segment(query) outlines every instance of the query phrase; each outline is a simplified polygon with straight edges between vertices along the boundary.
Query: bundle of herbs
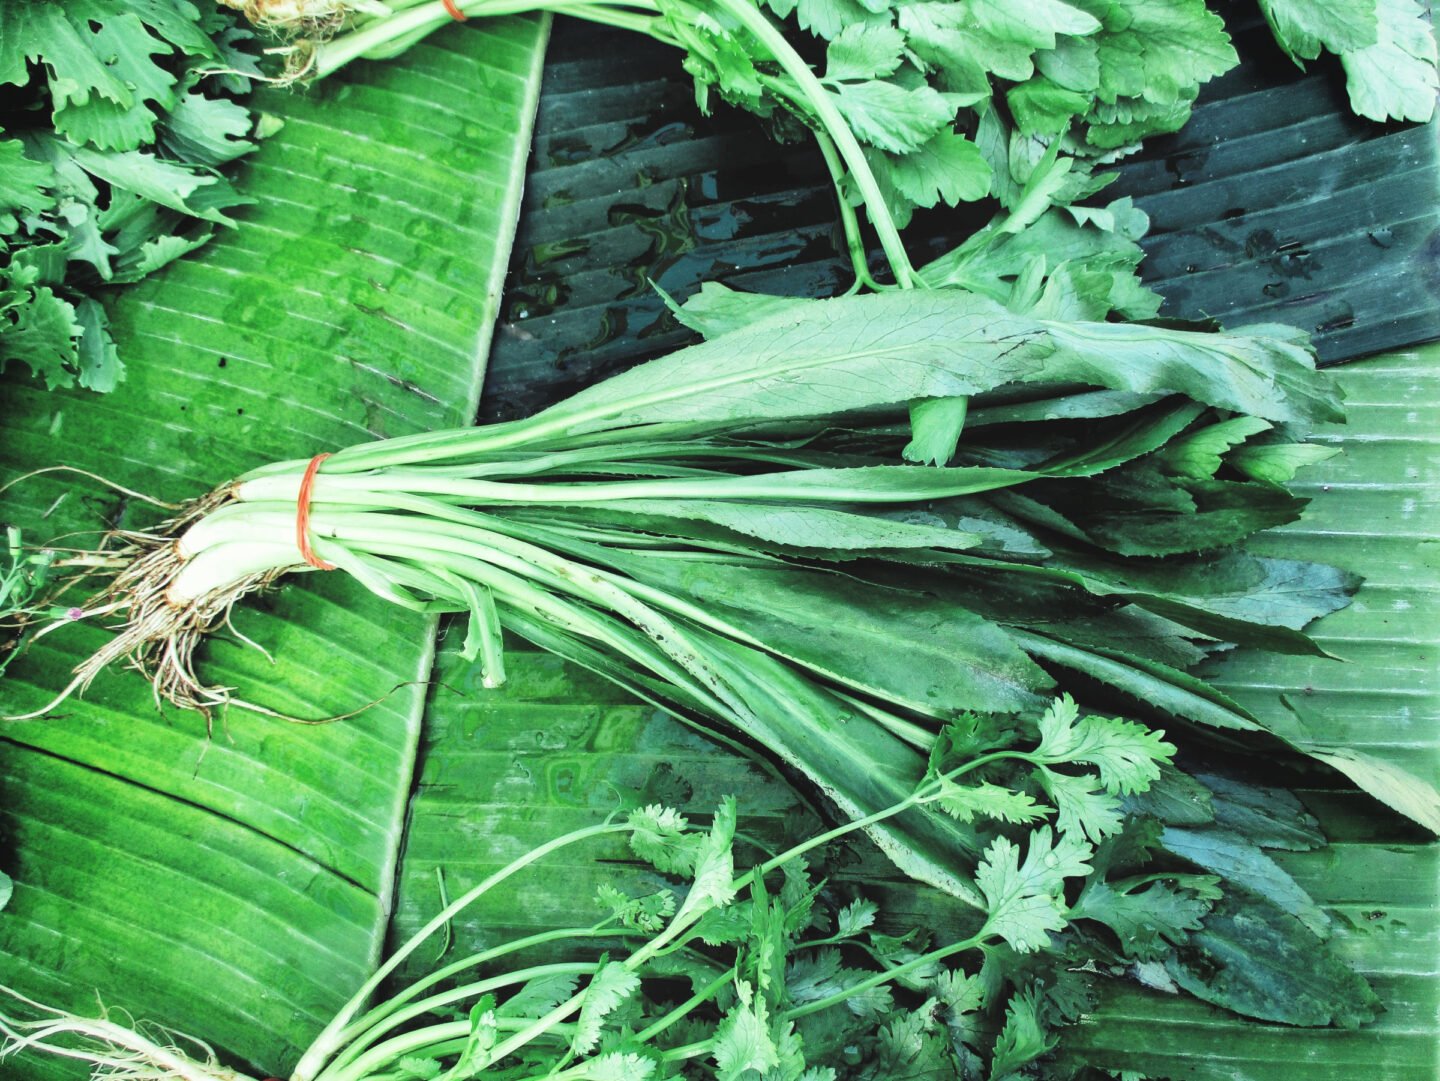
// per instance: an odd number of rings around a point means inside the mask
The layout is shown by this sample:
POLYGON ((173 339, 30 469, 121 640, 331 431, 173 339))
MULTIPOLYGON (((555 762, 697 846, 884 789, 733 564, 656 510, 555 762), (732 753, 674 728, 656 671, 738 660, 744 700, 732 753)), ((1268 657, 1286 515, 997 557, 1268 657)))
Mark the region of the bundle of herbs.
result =
MULTIPOLYGON (((1177 131, 1185 124, 1202 85, 1239 63, 1223 20, 1201 0, 1025 0, 721 0, 703 5, 682 0, 597 0, 569 3, 501 0, 222 0, 284 39, 289 79, 322 79, 359 58, 391 59, 453 21, 543 10, 639 32, 682 51, 703 112, 714 95, 765 119, 782 139, 806 128, 815 136, 841 196, 843 225, 858 281, 872 285, 861 227, 850 207, 863 206, 898 286, 918 282, 899 235, 917 209, 996 199, 1005 215, 1034 216, 1048 204, 1070 206, 1094 195, 1116 176, 1104 168, 1151 136, 1177 131)), ((1280 48, 1300 67, 1327 51, 1341 57, 1355 113, 1379 120, 1429 120, 1439 85, 1434 37, 1416 0, 1348 0, 1319 8, 1292 0, 1259 0, 1280 48)), ((1080 210, 1076 216, 1116 231, 1104 215, 1080 210)))
POLYGON ((1204 761, 1216 738, 1275 754, 1280 731, 1184 671, 1232 643, 1314 655, 1304 624, 1345 604, 1354 581, 1329 567, 1249 556, 1237 547, 1252 532, 1294 519, 1302 504, 1282 484, 1300 463, 1323 454, 1292 434, 1340 412, 1334 386, 1285 330, 1221 335, 1124 324, 1056 322, 1017 314, 973 293, 901 291, 799 304, 601 383, 525 420, 389 440, 259 469, 221 487, 154 532, 120 534, 108 558, 127 563, 88 611, 129 616, 112 641, 78 669, 71 690, 122 656, 151 677, 158 697, 207 710, 231 700, 232 689, 207 686, 193 666, 195 647, 241 597, 289 572, 339 568, 400 606, 465 619, 465 649, 492 686, 504 680, 501 628, 596 670, 722 737, 776 758, 806 779, 841 819, 861 823, 898 868, 981 914, 989 911, 984 854, 1052 814, 1071 845, 1117 844, 1132 812, 1146 840, 1076 913, 1076 930, 1016 981, 1102 957, 1158 964, 1193 993, 1254 1015, 1304 1024, 1357 1023, 1373 1015, 1373 994, 1324 949, 1312 902, 1253 842, 1215 825, 1215 786, 1145 765, 1169 756, 1155 723, 1204 761), (1176 884, 1199 867, 1222 878, 1226 910, 1198 946, 1186 934, 1213 897, 1176 884), (922 777, 959 756, 979 783, 928 801, 910 799, 922 777), (1058 690, 1135 719, 1111 724, 1045 707, 1058 690), (933 465, 903 462, 902 451, 920 441, 933 465), (1072 733, 1046 737, 1060 715, 1072 733), (950 403, 966 402, 961 429, 950 403))

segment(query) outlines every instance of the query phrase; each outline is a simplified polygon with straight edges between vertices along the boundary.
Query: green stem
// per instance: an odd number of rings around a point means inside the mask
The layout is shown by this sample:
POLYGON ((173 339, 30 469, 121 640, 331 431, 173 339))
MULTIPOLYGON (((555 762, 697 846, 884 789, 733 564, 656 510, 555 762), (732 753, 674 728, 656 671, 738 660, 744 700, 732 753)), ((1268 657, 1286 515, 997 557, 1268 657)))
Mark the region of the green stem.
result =
POLYGON ((971 937, 935 950, 872 976, 844 990, 823 998, 787 1010, 779 1015, 779 1020, 794 1020, 845 1002, 853 996, 890 982, 907 972, 927 966, 979 945, 989 935, 982 927, 982 931, 971 937))
MULTIPOLYGON (((315 79, 324 78, 356 59, 391 48, 396 41, 415 39, 449 24, 453 19, 442 0, 430 0, 386 17, 376 19, 341 37, 333 39, 317 49, 307 76, 315 79)), ((572 0, 458 0, 457 6, 467 17, 488 17, 558 10, 588 18, 607 6, 653 13, 659 9, 648 0, 608 0, 607 4, 577 4, 572 0)))
MULTIPOLYGON (((755 476, 729 475, 690 480, 676 479, 543 484, 470 480, 396 469, 367 475, 318 475, 313 488, 316 503, 354 503, 360 493, 406 492, 487 505, 519 504, 568 506, 573 504, 629 500, 693 500, 716 499, 784 504, 802 502, 881 504, 903 503, 979 493, 1044 479, 1045 474, 1030 470, 993 467, 955 467, 944 471, 923 467, 871 467, 896 471, 892 475, 907 482, 883 490, 859 484, 848 488, 837 474, 846 471, 792 470, 755 476), (819 472, 829 473, 823 484, 812 476, 819 472), (901 471, 915 476, 913 487, 901 471)), ((298 496, 299 478, 275 476, 246 481, 239 492, 244 501, 292 501, 298 496)))
POLYGON ((629 831, 629 824, 608 822, 577 830, 542 844, 488 877, 442 910, 383 964, 376 971, 336 1015, 306 1051, 292 1074, 292 1081, 312 1081, 325 1063, 344 1045, 342 1035, 350 1021, 388 976, 428 938, 475 900, 525 867, 560 849, 597 837, 629 831))
POLYGON ((861 194, 897 282, 901 288, 914 288, 916 283, 914 273, 882 193, 859 143, 828 90, 782 34, 750 0, 715 0, 713 6, 728 13, 749 30, 773 57, 805 96, 806 103, 834 142, 837 150, 861 194))
POLYGON ((431 987, 465 971, 517 952, 557 941, 572 941, 585 938, 609 937, 615 932, 608 922, 585 928, 561 928, 528 936, 465 957, 430 973, 370 1010, 345 1030, 344 1039, 351 1039, 355 1034, 366 1030, 431 987))
POLYGON ((338 1081, 349 1076, 352 1069, 365 1062, 378 1064, 368 1049, 375 1049, 376 1054, 393 1044, 393 1040, 377 1045, 379 1038, 402 1025, 453 1003, 479 997, 489 992, 553 975, 593 975, 598 966, 592 962, 553 963, 510 971, 501 975, 478 981, 431 996, 390 1012, 367 1030, 348 1040, 343 1051, 317 1076, 317 1081, 338 1081))
POLYGON ((639 1043, 648 1041, 685 1017, 698 1006, 712 998, 732 982, 738 972, 733 966, 695 994, 634 1036, 639 1043))
POLYGON ((845 196, 843 186, 844 166, 832 139, 823 131, 815 131, 815 138, 832 178, 843 228, 855 278, 855 282, 845 295, 853 294, 862 286, 878 292, 881 288, 870 273, 863 237, 854 208, 845 196))

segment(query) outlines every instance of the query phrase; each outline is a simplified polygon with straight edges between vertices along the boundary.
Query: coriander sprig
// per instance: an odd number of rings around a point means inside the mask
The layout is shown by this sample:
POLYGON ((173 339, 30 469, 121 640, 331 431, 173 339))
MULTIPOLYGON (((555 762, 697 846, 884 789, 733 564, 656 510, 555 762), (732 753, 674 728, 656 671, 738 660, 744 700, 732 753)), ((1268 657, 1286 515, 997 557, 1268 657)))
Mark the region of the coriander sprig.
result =
MULTIPOLYGON (((1065 899, 1067 882, 1091 878, 1093 848, 1080 831, 1045 825, 991 838, 973 876, 984 909, 977 929, 956 939, 917 947, 876 933, 877 905, 860 899, 834 911, 834 933, 814 932, 824 884, 810 881, 806 855, 922 805, 953 803, 970 776, 1007 761, 1041 769, 1107 762, 1109 785, 1100 796, 1119 814, 1119 791, 1143 792, 1173 750, 1156 735, 1117 718, 1080 717, 1073 703, 1062 698, 1035 720, 1032 737, 955 762, 952 754, 964 733, 947 740, 909 797, 879 812, 810 837, 744 871, 737 871, 735 800, 726 798, 703 828, 673 808, 652 804, 563 835, 514 860, 450 902, 379 968, 306 1051, 291 1075, 292 1081, 457 1081, 490 1072, 509 1078, 666 1078, 674 1066, 698 1058, 712 1059, 721 1077, 738 1077, 751 1068, 779 1078, 826 1078, 824 1033, 838 1022, 922 1039, 944 1007, 950 1020, 991 1006, 1007 1017, 991 1052, 999 1063, 1020 1064, 1048 1050, 1044 1003, 1033 988, 1022 987, 1004 1002, 979 978, 944 963, 1004 946, 1022 953, 1045 948, 1073 915, 1065 899), (594 924, 519 938, 453 961, 366 1006, 421 945, 497 887, 561 851, 606 840, 624 838, 633 853, 659 871, 687 882, 640 898, 608 885, 598 898, 608 914, 594 924), (648 998, 647 980, 670 970, 654 964, 681 951, 692 961, 694 992, 678 1004, 648 998), (895 1003, 896 988, 927 998, 915 1011, 895 1003), (522 954, 565 947, 566 959, 531 962, 522 954), (870 960, 861 968, 842 963, 842 951, 870 960), (778 892, 770 884, 777 872, 784 872, 778 892)), ((143 1031, 54 1013, 37 1021, 0 1020, 11 1041, 2 1055, 26 1046, 60 1050, 107 1070, 123 1059, 133 1079, 181 1076, 197 1081, 242 1077, 153 1042, 143 1031)), ((1123 896, 1145 884, 1139 879, 1119 883, 1110 894, 1123 896)), ((1000 805, 994 782, 968 785, 1000 805)), ((1084 893, 1091 913, 1103 904, 1101 893, 1084 893)), ((1198 889, 1187 903, 1203 912, 1205 895, 1198 889)))

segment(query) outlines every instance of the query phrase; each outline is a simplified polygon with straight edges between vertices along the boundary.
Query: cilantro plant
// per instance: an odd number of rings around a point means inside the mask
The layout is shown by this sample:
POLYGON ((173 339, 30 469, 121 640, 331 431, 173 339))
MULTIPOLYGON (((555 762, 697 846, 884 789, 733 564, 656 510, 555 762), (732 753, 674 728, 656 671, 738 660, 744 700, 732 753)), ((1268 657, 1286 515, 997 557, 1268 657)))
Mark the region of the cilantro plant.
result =
MULTIPOLYGON (((1057 1007, 1023 967, 1007 962, 1044 948, 1077 917, 1102 921, 1124 936, 1133 922, 1182 943, 1216 896, 1214 876, 1180 873, 1151 874, 1141 895, 1129 881, 1094 895, 1093 863, 1115 856, 1097 849, 1093 834, 1116 840, 1124 831, 1122 797, 1146 792, 1175 750, 1156 733, 1124 719, 1080 715, 1072 700, 1052 701, 1035 721, 1038 738, 964 758, 956 749, 974 737, 974 718, 959 723, 917 788, 900 802, 752 863, 737 841, 735 801, 724 800, 705 829, 673 809, 656 805, 554 839, 499 870, 450 903, 378 969, 312 1043, 289 1075, 294 1081, 451 1081, 474 1077, 654 1081, 692 1075, 692 1064, 723 1080, 760 1076, 775 1081, 832 1081, 838 1076, 882 1079, 924 1070, 971 1077, 974 1063, 988 1059, 990 1078, 1008 1077, 1053 1049, 1057 1007), (878 906, 860 897, 843 904, 812 873, 811 860, 847 834, 929 804, 1011 825, 990 841, 974 875, 979 902, 970 934, 934 946, 912 932, 898 939, 880 933, 878 906), (406 986, 385 988, 399 966, 452 919, 497 887, 562 850, 622 836, 637 856, 677 882, 643 897, 602 886, 598 921, 492 945, 446 964, 406 986), (1088 791, 1083 812, 1053 808, 980 776, 1000 763, 1031 771, 1053 793, 1061 776, 1088 791)), ((0 1015, 6 1054, 27 1048, 57 1052, 140 1081, 179 1076, 195 1081, 242 1081, 244 1075, 155 1042, 145 1032, 110 1020, 78 1018, 23 1001, 39 1018, 19 1020, 0 1015)))
MULTIPOLYGON (((854 205, 864 206, 897 286, 956 284, 941 271, 916 274, 898 235, 916 209, 994 198, 1002 210, 989 229, 1018 233, 1051 206, 1067 208, 1097 194, 1115 175, 1104 168, 1148 137, 1182 128, 1202 85, 1239 62, 1221 18, 1201 0, 718 0, 703 5, 680 0, 604 0, 558 5, 494 0, 399 0, 310 4, 227 1, 288 38, 290 76, 321 79, 358 57, 391 58, 453 19, 542 9, 637 31, 682 50, 703 110, 714 94, 773 122, 782 136, 797 122, 812 130, 842 196, 842 217, 858 284, 874 286, 854 205)), ((1438 88, 1435 41, 1417 0, 1344 0, 1318 5, 1301 0, 1260 0, 1280 45, 1301 66, 1325 50, 1341 56, 1355 112, 1373 119, 1429 120, 1438 88)), ((1133 208, 1074 208, 1074 221, 1109 235, 1090 239, 1135 266, 1144 219, 1133 208)), ((1133 318, 1155 313, 1133 280, 1117 310, 1133 318)))
POLYGON ((5 122, 0 131, 0 370, 18 362, 52 389, 77 385, 100 392, 115 388, 125 371, 99 298, 104 287, 134 282, 205 243, 217 226, 231 223, 224 211, 245 201, 220 174, 219 169, 252 149, 256 121, 240 101, 258 70, 247 48, 251 35, 211 6, 168 0, 138 5, 109 0, 62 4, 8 3, 0 6, 0 97, 5 122))

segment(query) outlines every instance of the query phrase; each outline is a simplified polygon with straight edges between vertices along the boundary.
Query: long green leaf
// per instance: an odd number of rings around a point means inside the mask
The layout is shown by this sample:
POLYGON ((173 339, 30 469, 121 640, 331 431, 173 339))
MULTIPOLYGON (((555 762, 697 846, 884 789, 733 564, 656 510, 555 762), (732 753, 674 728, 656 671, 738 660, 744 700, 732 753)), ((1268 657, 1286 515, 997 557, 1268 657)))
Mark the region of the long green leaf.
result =
MULTIPOLYGON (((139 1017, 185 1028, 237 1057, 278 1074, 368 973, 382 947, 433 640, 432 621, 392 611, 355 585, 314 575, 236 616, 237 630, 272 650, 274 666, 234 641, 213 646, 205 669, 248 699, 303 717, 324 717, 382 699, 374 708, 342 724, 309 728, 233 710, 215 718, 212 739, 199 715, 157 713, 145 682, 133 673, 107 674, 61 713, 0 728, 0 828, 15 897, 0 918, 0 981, 47 1001, 90 1013, 97 995, 139 1017)), ((213 483, 271 458, 307 455, 367 438, 466 423, 473 416, 519 200, 545 37, 544 22, 512 19, 442 34, 415 51, 416 64, 362 67, 314 91, 265 93, 261 107, 285 123, 252 159, 243 186, 259 201, 198 260, 180 262, 115 303, 112 324, 129 361, 129 380, 113 395, 45 394, 20 381, 7 382, 0 453, 5 479, 35 467, 72 464, 169 499, 200 494, 213 483)), ((5 492, 4 518, 26 528, 26 538, 153 520, 154 512, 91 483, 51 473, 5 492)), ((102 629, 80 625, 44 638, 0 681, 0 713, 34 710, 67 681, 69 667, 106 639, 102 629)), ((6 1078, 75 1076, 61 1059, 7 1060, 6 1078)))
MULTIPOLYGON (((1434 661, 1440 579, 1433 556, 1440 512, 1436 449, 1440 439, 1440 348, 1365 361, 1336 371, 1349 400, 1350 424, 1321 434, 1345 453, 1313 469, 1302 485, 1314 499, 1301 522, 1266 539, 1265 548, 1275 556, 1325 559, 1365 575, 1367 581, 1351 607, 1325 618, 1313 631, 1322 646, 1349 659, 1349 663, 1240 654, 1216 670, 1217 685, 1245 705, 1275 715, 1281 694, 1292 700, 1315 746, 1336 754, 1360 753, 1376 764, 1434 784, 1440 771, 1440 691, 1434 661)), ((1440 847, 1366 795, 1316 789, 1301 792, 1333 840, 1327 848, 1314 851, 1271 854, 1328 913, 1340 953, 1370 979, 1386 1010, 1379 1020, 1356 1031, 1247 1024, 1192 1002, 1119 986, 1110 988, 1089 1023, 1074 1031, 1068 1044, 1076 1059, 1198 1081, 1288 1081, 1301 1075, 1308 1081, 1432 1081, 1440 1032, 1440 998, 1434 916, 1440 897, 1440 847)), ((1406 813, 1424 822, 1425 807, 1370 776, 1353 778, 1406 813)))

